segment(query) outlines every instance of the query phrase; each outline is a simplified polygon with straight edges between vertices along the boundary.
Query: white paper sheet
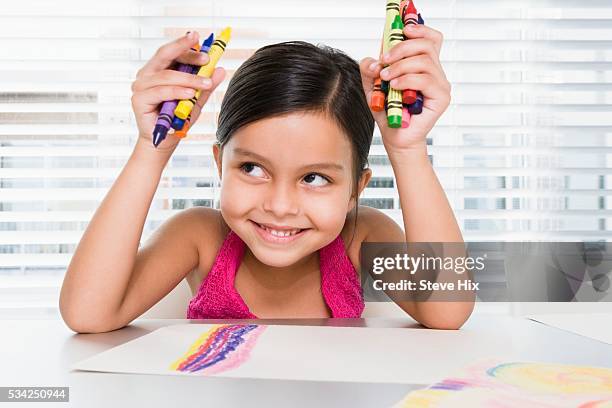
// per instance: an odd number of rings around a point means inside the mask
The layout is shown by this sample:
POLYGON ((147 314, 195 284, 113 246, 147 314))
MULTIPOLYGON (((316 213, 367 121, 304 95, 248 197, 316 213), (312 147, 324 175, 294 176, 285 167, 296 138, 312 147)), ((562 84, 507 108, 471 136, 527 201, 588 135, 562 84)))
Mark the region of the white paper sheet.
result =
POLYGON ((608 344, 612 344, 612 313, 560 313, 556 314, 541 314, 526 316, 528 318, 535 321, 554 327, 603 342, 608 344))
POLYGON ((73 369, 91 371, 169 375, 213 375, 221 377, 381 383, 426 384, 434 382, 477 358, 495 355, 498 350, 509 346, 497 337, 489 338, 481 332, 465 330, 449 331, 401 328, 370 328, 315 326, 264 326, 249 355, 241 364, 217 373, 175 371, 169 367, 186 353, 195 341, 216 325, 204 324, 182 324, 162 328, 73 365, 73 369), (445 357, 434 358, 438 354, 445 357))
POLYGON ((534 362, 523 362, 496 360, 474 362, 468 366, 426 389, 412 391, 391 408, 435 407, 440 408, 471 407, 509 407, 532 408, 554 407, 558 408, 593 407, 603 407, 607 401, 612 400, 612 368, 534 362))

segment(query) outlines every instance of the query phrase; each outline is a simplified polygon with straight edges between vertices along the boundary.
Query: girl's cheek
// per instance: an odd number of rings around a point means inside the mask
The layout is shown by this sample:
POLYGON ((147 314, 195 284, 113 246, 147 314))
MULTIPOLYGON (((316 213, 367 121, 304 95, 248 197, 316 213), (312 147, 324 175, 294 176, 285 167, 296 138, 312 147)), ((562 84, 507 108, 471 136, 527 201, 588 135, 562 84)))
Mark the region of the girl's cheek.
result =
POLYGON ((221 204, 229 209, 238 212, 243 208, 246 209, 252 207, 260 198, 257 196, 261 193, 261 189, 238 180, 232 181, 228 180, 221 185, 221 204))
POLYGON ((322 230, 332 231, 335 233, 339 233, 344 225, 348 203, 344 197, 340 195, 331 195, 327 197, 321 197, 305 200, 303 210, 313 221, 316 225, 316 227, 322 230))
POLYGON ((220 206, 226 213, 231 214, 235 213, 241 205, 242 205, 249 200, 243 199, 251 195, 244 195, 242 200, 238 200, 236 199, 240 190, 244 188, 244 184, 238 179, 232 178, 229 174, 222 180, 220 192, 220 206))

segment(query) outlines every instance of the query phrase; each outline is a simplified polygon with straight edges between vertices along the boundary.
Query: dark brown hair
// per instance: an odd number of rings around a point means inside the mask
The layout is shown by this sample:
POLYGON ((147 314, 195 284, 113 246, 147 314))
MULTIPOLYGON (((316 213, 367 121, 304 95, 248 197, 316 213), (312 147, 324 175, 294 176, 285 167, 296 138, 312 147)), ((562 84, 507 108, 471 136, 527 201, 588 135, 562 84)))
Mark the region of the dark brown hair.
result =
POLYGON ((231 80, 221 105, 215 143, 222 149, 236 131, 244 126, 261 119, 297 112, 324 113, 337 122, 348 138, 352 146, 353 168, 353 195, 356 201, 355 210, 355 224, 357 219, 358 206, 357 187, 363 171, 368 165, 368 156, 374 129, 374 120, 364 94, 359 66, 357 62, 341 51, 324 45, 315 45, 300 41, 291 41, 265 46, 259 49, 238 68, 231 80))

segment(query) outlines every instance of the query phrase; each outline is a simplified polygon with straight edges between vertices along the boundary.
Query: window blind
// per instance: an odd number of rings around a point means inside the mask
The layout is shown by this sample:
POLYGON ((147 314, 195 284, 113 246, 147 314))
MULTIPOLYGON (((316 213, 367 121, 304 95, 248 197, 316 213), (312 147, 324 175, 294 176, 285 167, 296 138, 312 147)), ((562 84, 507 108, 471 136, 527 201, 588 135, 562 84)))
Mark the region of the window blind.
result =
MULTIPOLYGON (((145 225, 142 241, 169 216, 190 206, 215 206, 219 190, 211 153, 217 115, 229 78, 244 60, 262 45, 296 39, 338 47, 358 60, 366 56, 377 57, 384 18, 385 0, 284 2, 270 0, 254 2, 108 0, 104 3, 58 0, 3 3, 0 21, 0 317, 56 317, 59 288, 69 260, 90 218, 127 160, 137 137, 136 126, 130 105, 130 85, 137 71, 160 45, 194 28, 203 36, 231 24, 234 36, 221 62, 229 76, 206 105, 204 114, 175 152, 161 180, 145 225)), ((612 227, 610 193, 612 165, 612 6, 605 0, 541 0, 483 1, 418 0, 416 4, 428 24, 446 35, 441 58, 454 92, 452 104, 428 137, 428 152, 467 241, 533 240, 585 241, 609 239, 612 227)), ((403 226, 393 174, 377 129, 371 151, 372 179, 360 202, 382 209, 403 226)))

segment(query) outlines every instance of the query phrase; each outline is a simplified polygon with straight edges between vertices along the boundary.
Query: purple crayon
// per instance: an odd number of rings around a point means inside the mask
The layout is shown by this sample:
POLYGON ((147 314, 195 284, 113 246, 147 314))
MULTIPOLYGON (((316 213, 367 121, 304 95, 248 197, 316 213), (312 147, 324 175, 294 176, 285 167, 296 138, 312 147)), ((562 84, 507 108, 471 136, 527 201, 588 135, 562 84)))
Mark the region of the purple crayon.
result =
MULTIPOLYGON (((165 138, 171 126, 174 115, 174 111, 178 103, 178 100, 174 100, 170 101, 165 101, 162 105, 160 111, 153 133, 152 141, 156 148, 165 138)), ((191 65, 180 63, 177 68, 177 71, 193 74, 194 70, 199 69, 191 65)), ((200 52, 204 51, 208 52, 212 43, 213 34, 211 34, 203 43, 201 47, 198 46, 200 52)), ((198 49, 192 47, 191 50, 198 52, 198 49)))
POLYGON ((416 101, 412 104, 408 105, 408 111, 413 115, 418 115, 422 113, 423 107, 423 94, 419 91, 417 91, 417 96, 416 101))

